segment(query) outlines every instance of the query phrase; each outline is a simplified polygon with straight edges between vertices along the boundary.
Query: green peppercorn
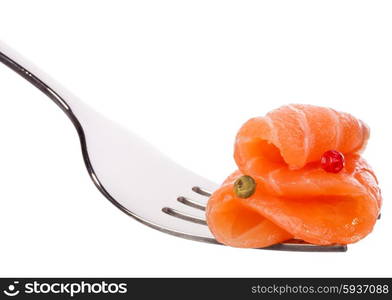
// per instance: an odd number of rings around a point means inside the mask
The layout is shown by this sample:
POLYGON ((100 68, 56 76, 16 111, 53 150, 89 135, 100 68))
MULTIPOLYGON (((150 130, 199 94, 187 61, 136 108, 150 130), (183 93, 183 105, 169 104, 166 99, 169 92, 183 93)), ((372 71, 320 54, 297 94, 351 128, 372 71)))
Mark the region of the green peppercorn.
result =
POLYGON ((247 198, 254 194, 256 187, 256 183, 254 179, 250 176, 246 175, 243 175, 236 180, 234 184, 234 192, 238 197, 243 198, 247 198))

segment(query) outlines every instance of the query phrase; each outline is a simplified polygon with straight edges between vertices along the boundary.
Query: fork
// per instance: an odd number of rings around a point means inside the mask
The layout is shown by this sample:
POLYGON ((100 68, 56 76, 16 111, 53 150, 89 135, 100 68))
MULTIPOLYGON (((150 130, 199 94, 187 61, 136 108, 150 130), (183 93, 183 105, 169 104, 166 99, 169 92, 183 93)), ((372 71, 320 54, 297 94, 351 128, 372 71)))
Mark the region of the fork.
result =
MULTIPOLYGON (((218 186, 214 183, 184 168, 162 154, 152 146, 138 136, 103 116, 82 102, 65 88, 27 60, 0 41, 0 62, 7 66, 25 79, 51 99, 68 117, 75 127, 79 137, 83 159, 89 175, 97 188, 108 200, 123 212, 148 226, 163 232, 187 239, 215 244, 219 244, 208 229, 205 217, 205 209, 208 198, 218 186)), ((347 250, 346 245, 317 246, 297 240, 292 240, 280 244, 264 248, 272 250, 328 252, 343 252, 347 250)))

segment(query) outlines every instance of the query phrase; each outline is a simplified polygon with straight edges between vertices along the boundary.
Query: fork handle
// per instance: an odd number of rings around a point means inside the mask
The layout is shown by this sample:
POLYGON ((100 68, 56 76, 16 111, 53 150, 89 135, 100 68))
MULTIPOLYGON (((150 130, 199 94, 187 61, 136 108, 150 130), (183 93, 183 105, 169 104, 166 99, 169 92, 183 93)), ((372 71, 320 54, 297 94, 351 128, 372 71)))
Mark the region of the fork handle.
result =
POLYGON ((80 125, 79 121, 76 115, 88 115, 94 111, 90 108, 60 84, 28 60, 0 40, 0 62, 2 63, 18 74, 37 88, 57 104, 62 109, 75 125, 77 129, 80 125))

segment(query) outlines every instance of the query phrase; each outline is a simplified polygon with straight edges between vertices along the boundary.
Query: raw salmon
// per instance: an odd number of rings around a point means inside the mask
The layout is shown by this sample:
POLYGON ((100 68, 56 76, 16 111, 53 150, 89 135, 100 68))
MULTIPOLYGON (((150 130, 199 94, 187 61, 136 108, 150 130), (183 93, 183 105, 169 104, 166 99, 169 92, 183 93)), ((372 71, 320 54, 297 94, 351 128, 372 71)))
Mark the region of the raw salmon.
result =
POLYGON ((320 245, 353 243, 361 239, 371 232, 381 208, 382 200, 376 176, 369 165, 360 155, 366 146, 369 135, 369 129, 366 124, 350 115, 327 108, 308 105, 288 105, 272 111, 264 117, 254 118, 245 123, 237 134, 234 157, 239 170, 232 174, 210 198, 207 208, 207 220, 209 227, 217 240, 225 244, 237 247, 266 247, 292 238, 301 239, 307 242, 320 245), (339 173, 328 173, 322 167, 320 161, 324 153, 330 150, 335 150, 344 155, 345 162, 339 173), (251 176, 256 184, 255 192, 245 199, 238 197, 234 191, 234 181, 245 174, 251 176))
POLYGON ((248 205, 248 199, 242 199, 236 196, 233 190, 233 184, 236 179, 243 174, 239 171, 236 171, 225 180, 220 189, 214 192, 209 200, 206 212, 208 225, 216 239, 221 243, 235 247, 248 248, 260 248, 265 247, 282 242, 289 239, 294 238, 291 234, 275 224, 265 217, 259 212, 248 205))

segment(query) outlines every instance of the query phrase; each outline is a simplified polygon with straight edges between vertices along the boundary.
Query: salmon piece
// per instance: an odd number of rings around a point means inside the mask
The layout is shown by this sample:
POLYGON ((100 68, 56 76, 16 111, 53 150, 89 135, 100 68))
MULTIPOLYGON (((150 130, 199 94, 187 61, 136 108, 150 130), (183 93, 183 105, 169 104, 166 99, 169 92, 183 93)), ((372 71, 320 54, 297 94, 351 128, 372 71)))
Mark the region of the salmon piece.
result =
POLYGON ((241 248, 263 248, 294 238, 291 234, 273 223, 266 218, 256 210, 248 206, 248 203, 234 194, 233 189, 233 185, 235 180, 242 175, 238 170, 226 179, 221 188, 214 192, 209 200, 206 211, 208 225, 211 231, 218 241, 224 244, 241 248))
POLYGON ((236 197, 233 188, 234 181, 243 174, 239 171, 235 172, 218 190, 213 193, 208 203, 206 213, 209 228, 219 242, 235 247, 241 247, 256 248, 269 246, 293 238, 300 239, 310 243, 321 245, 340 244, 348 244, 353 243, 363 238, 371 232, 379 214, 380 196, 374 177, 368 174, 368 170, 361 167, 363 163, 362 159, 350 161, 356 166, 351 176, 364 178, 361 183, 364 187, 361 192, 354 194, 321 194, 317 196, 303 197, 279 197, 268 194, 262 181, 256 178, 256 192, 248 198, 244 199, 236 197), (370 193, 367 188, 373 189, 370 193))
MULTIPOLYGON (((300 169, 291 170, 288 166, 280 166, 274 169, 267 169, 270 167, 266 161, 254 160, 248 164, 246 174, 250 175, 254 178, 258 178, 262 183, 267 193, 273 196, 283 197, 282 196, 295 198, 296 197, 304 197, 324 195, 329 195, 344 196, 367 192, 368 185, 364 185, 364 181, 360 179, 365 175, 353 174, 355 170, 352 166, 359 162, 359 156, 352 154, 345 157, 346 167, 342 169, 339 173, 328 173, 322 169, 319 162, 309 164, 300 169)), ((366 164, 364 160, 361 160, 362 164, 367 166, 367 171, 375 178, 374 174, 370 167, 366 164)), ((376 181, 371 184, 377 185, 376 181)))
POLYGON ((236 247, 263 247, 292 238, 301 239, 307 242, 321 245, 353 243, 363 238, 372 231, 382 204, 382 199, 376 176, 370 166, 360 155, 366 146, 369 136, 369 129, 366 124, 350 115, 327 108, 308 105, 288 105, 272 111, 264 117, 254 118, 245 123, 239 131, 236 138, 234 157, 239 169, 228 178, 221 187, 210 198, 207 208, 207 223, 218 241, 236 247), (320 161, 322 155, 329 150, 337 150, 345 155, 345 165, 339 173, 329 173, 322 169, 320 161), (234 191, 234 181, 244 174, 252 176, 256 183, 256 192, 246 199, 237 197, 234 191))
POLYGON ((355 193, 364 188, 353 176, 349 176, 346 169, 336 174, 325 172, 320 165, 320 160, 323 153, 329 150, 336 150, 348 156, 360 153, 366 145, 369 135, 369 129, 365 123, 346 113, 341 113, 331 109, 309 105, 288 105, 268 113, 266 117, 254 118, 245 123, 237 134, 234 157, 239 169, 245 174, 257 177, 264 182, 269 193, 278 196, 305 196, 327 194, 355 193))
POLYGON ((381 209, 382 203, 382 198, 381 191, 378 185, 378 181, 376 176, 374 172, 370 166, 365 159, 358 157, 357 160, 348 161, 346 168, 351 170, 355 170, 354 177, 359 182, 366 188, 368 195, 372 196, 376 201, 378 209, 378 215, 381 209))
POLYGON ((342 152, 343 154, 360 152, 366 145, 369 135, 369 129, 364 122, 346 113, 337 112, 329 108, 301 104, 284 106, 269 113, 264 117, 253 118, 244 124, 237 135, 235 147, 235 159, 240 170, 247 170, 246 164, 258 157, 270 162, 273 166, 286 165, 291 169, 299 169, 311 162, 318 161, 324 152, 333 149, 342 152))

